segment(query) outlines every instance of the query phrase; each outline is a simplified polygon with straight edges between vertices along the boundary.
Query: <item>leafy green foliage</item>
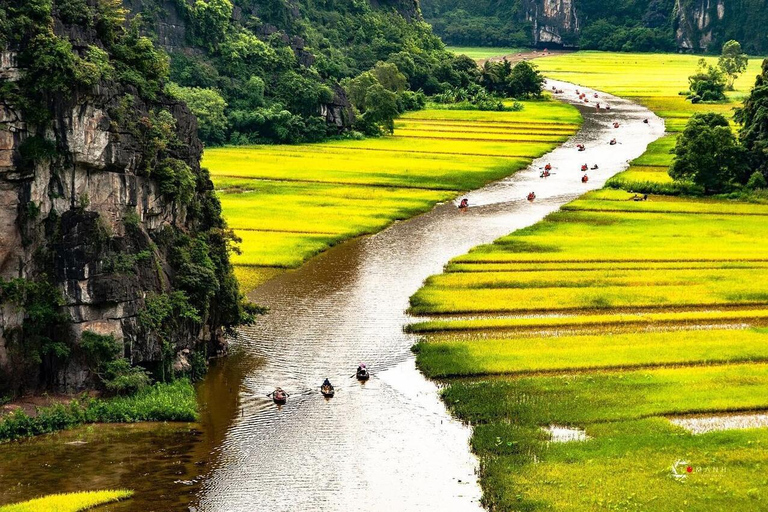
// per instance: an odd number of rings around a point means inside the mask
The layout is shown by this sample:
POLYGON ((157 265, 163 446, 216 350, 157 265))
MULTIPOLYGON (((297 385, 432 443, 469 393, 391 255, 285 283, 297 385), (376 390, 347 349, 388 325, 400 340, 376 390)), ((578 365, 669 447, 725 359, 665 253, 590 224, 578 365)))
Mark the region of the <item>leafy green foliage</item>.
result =
POLYGON ((6 441, 64 430, 86 423, 127 423, 141 421, 197 421, 197 403, 195 391, 189 380, 180 379, 167 384, 159 383, 144 389, 130 396, 105 399, 83 398, 67 404, 60 404, 38 409, 37 414, 33 417, 20 410, 0 418, 0 441, 6 441))
POLYGON ((673 179, 681 181, 690 181, 704 188, 705 193, 718 193, 745 182, 749 175, 744 152, 730 128, 728 121, 720 114, 713 113, 693 114, 685 129, 678 139, 675 148, 676 158, 668 172, 673 179))
POLYGON ((524 61, 519 62, 513 67, 508 60, 504 59, 500 62, 486 61, 482 68, 479 80, 481 85, 490 92, 499 94, 503 96, 519 98, 540 97, 544 79, 534 64, 524 61))
POLYGON ((223 143, 226 139, 226 131, 228 127, 228 123, 225 113, 227 103, 218 91, 212 89, 193 87, 182 87, 170 82, 165 89, 169 94, 185 102, 192 112, 198 119, 198 133, 201 139, 217 144, 223 143))
MULTIPOLYGON (((672 26, 673 0, 626 0, 612 3, 609 8, 601 0, 583 0, 576 5, 580 29, 579 35, 564 29, 560 31, 564 44, 589 49, 612 51, 673 51, 676 47, 672 26)), ((424 0, 422 4, 422 10, 426 18, 447 44, 461 46, 504 46, 519 47, 532 46, 534 29, 524 2, 518 1, 498 3, 487 0, 424 0)))
POLYGON ((132 366, 129 361, 121 357, 122 345, 111 335, 102 335, 89 331, 84 331, 81 337, 79 346, 87 361, 90 371, 97 376, 104 389, 113 394, 130 394, 147 387, 150 383, 149 377, 143 369, 137 366, 132 366))
MULTIPOLYGON (((33 373, 33 369, 44 363, 47 367, 55 368, 70 355, 70 347, 66 339, 62 339, 59 326, 69 319, 58 310, 63 300, 59 289, 47 281, 47 277, 43 276, 36 281, 19 278, 8 281, 0 280, 0 303, 9 303, 22 313, 23 320, 21 325, 12 329, 6 328, 5 336, 9 343, 8 349, 13 368, 22 374, 33 373)), ((24 386, 23 378, 19 378, 10 383, 14 391, 24 386)))
POLYGON ((762 62, 762 73, 757 76, 755 85, 750 94, 745 100, 742 108, 738 109, 735 116, 736 121, 742 125, 740 132, 740 140, 750 155, 754 167, 762 172, 764 176, 768 174, 768 58, 762 62))
POLYGON ((722 71, 711 64, 707 64, 704 59, 700 59, 698 71, 689 77, 689 88, 691 93, 689 97, 693 103, 697 103, 701 101, 722 101, 726 99, 724 92, 726 87, 726 80, 722 71))
POLYGON ((730 40, 723 45, 721 56, 719 57, 718 66, 723 73, 728 77, 727 82, 727 90, 733 90, 733 82, 738 76, 746 70, 748 63, 748 58, 746 54, 742 52, 741 46, 739 42, 734 40, 730 40))

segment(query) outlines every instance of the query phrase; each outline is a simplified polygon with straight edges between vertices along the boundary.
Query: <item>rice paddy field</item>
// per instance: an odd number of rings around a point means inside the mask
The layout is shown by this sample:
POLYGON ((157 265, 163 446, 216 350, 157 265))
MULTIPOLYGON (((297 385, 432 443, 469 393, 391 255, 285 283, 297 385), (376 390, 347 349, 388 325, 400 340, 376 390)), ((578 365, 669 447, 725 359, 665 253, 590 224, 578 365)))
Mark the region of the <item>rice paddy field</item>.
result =
POLYGON ((242 240, 241 254, 234 257, 236 272, 245 290, 249 290, 285 269, 297 267, 308 258, 346 239, 378 231, 394 221, 408 218, 428 210, 436 203, 448 200, 460 193, 512 174, 567 139, 580 127, 581 117, 574 107, 557 101, 525 101, 523 110, 514 112, 490 112, 429 109, 408 114, 397 121, 394 136, 358 140, 343 140, 316 144, 214 148, 206 150, 203 164, 210 169, 212 178, 219 193, 226 221, 242 240))
POLYGON ((123 500, 131 497, 133 493, 127 490, 121 490, 111 491, 94 491, 51 495, 20 503, 2 506, 0 508, 0 512, 38 512, 42 511, 51 512, 78 512, 92 509, 98 506, 123 500))
POLYGON ((464 47, 448 46, 447 49, 452 52, 459 55, 465 55, 476 60, 513 54, 531 51, 527 48, 505 47, 464 47))
MULTIPOLYGON (((768 257, 768 240, 765 236, 766 205, 688 196, 691 186, 672 182, 667 173, 676 134, 694 110, 731 111, 754 78, 741 78, 729 104, 692 106, 676 96, 696 64, 696 57, 586 53, 544 58, 539 63, 548 76, 638 99, 666 118, 670 135, 650 145, 648 151, 602 189, 587 193, 535 225, 476 248, 448 263, 443 274, 430 277, 411 300, 411 312, 418 317, 408 330, 421 335, 414 349, 421 371, 444 382, 443 399, 455 415, 473 425, 472 449, 480 456, 484 504, 493 511, 653 510, 657 511, 768 510, 768 477, 765 472, 768 428, 727 429, 726 415, 768 410, 768 294, 764 279, 768 257), (670 418, 713 418, 714 429, 696 433, 670 418), (571 441, 555 438, 552 431, 572 432, 571 441), (649 193, 647 200, 639 200, 638 193, 649 193)), ((748 76, 760 63, 754 58, 748 76)))

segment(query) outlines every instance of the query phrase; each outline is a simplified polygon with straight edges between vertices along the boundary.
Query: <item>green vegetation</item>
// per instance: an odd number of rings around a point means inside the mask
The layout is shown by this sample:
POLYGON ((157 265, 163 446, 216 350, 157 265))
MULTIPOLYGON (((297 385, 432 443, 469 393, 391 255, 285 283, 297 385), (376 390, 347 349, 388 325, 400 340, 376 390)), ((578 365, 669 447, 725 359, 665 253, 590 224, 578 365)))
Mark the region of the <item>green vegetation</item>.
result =
POLYGON ((528 50, 527 48, 511 47, 476 46, 478 47, 469 46, 467 47, 461 46, 447 46, 447 49, 457 55, 465 55, 475 60, 485 59, 493 57, 501 57, 519 53, 528 50))
POLYGON ((698 71, 689 77, 689 85, 690 93, 688 96, 692 103, 722 101, 726 99, 725 95, 725 91, 727 84, 725 74, 717 67, 707 63, 705 59, 700 59, 698 71))
POLYGON ((67 404, 60 404, 39 408, 36 414, 31 416, 20 410, 0 417, 0 442, 44 434, 71 428, 88 423, 128 423, 142 421, 197 421, 197 404, 195 391, 190 381, 186 379, 179 379, 169 383, 159 383, 146 387, 131 395, 102 399, 85 397, 74 400, 67 404))
POLYGON ((734 40, 730 40, 723 45, 722 51, 718 61, 718 66, 723 73, 728 77, 727 90, 733 90, 733 84, 736 78, 746 70, 748 65, 748 56, 742 50, 740 43, 734 40))
MULTIPOLYGON (((762 231, 768 209, 757 195, 750 202, 684 196, 724 190, 723 183, 765 182, 764 175, 740 171, 732 164, 708 167, 711 154, 719 165, 737 145, 732 127, 720 114, 734 104, 691 104, 664 91, 674 87, 652 79, 642 101, 667 117, 684 121, 671 127, 685 132, 660 139, 603 189, 585 194, 535 225, 513 233, 452 260, 442 275, 432 276, 412 298, 412 312, 430 316, 409 327, 423 336, 414 348, 419 366, 427 375, 445 380, 444 401, 459 418, 473 425, 472 449, 480 456, 484 504, 492 510, 700 510, 762 507, 760 468, 768 435, 765 430, 722 431, 695 435, 669 422, 667 416, 768 410, 768 354, 766 350, 768 296, 761 286, 768 250, 762 231), (586 437, 579 441, 557 442, 545 429, 552 426, 580 429, 586 437), (684 480, 675 477, 671 468, 680 459, 692 467, 684 480), (646 200, 636 200, 638 188, 652 193, 646 200), (670 166, 680 173, 676 182, 666 173, 670 166), (699 136, 697 156, 689 146, 699 136)), ((631 57, 589 53, 542 59, 541 66, 556 69, 555 76, 613 92, 641 92, 634 83, 654 74, 638 64, 678 63, 667 68, 665 80, 678 75, 682 84, 696 59, 677 56, 631 57), (630 59, 637 68, 626 77, 614 75, 630 59)))
POLYGON ((554 13, 534 4, 517 0, 500 2, 461 0, 425 0, 420 4, 425 18, 446 44, 473 47, 532 47, 536 41, 541 45, 619 52, 671 52, 679 50, 683 39, 696 51, 718 52, 730 40, 740 40, 746 51, 753 54, 762 54, 768 50, 768 42, 759 28, 768 21, 765 11, 752 4, 732 4, 724 7, 669 0, 624 0, 608 4, 600 0, 583 0, 577 3, 559 5, 554 13), (561 39, 549 40, 546 36, 551 34, 560 35, 561 39))
POLYGON ((212 169, 213 182, 221 192, 221 201, 228 224, 243 241, 240 254, 234 257, 239 277, 247 283, 259 284, 266 268, 294 268, 313 255, 341 241, 357 235, 378 231, 396 219, 404 219, 425 211, 438 202, 447 200, 459 193, 511 174, 569 137, 579 127, 580 117, 575 108, 553 101, 526 101, 521 111, 491 112, 428 109, 410 113, 395 122, 395 136, 363 140, 349 140, 297 146, 268 146, 210 149, 206 152, 205 164, 212 169))
POLYGON ((124 500, 129 498, 133 495, 133 491, 123 490, 108 490, 104 491, 93 491, 73 493, 51 495, 15 504, 0 506, 0 512, 34 512, 42 510, 49 512, 78 512, 90 509, 105 504, 124 500))

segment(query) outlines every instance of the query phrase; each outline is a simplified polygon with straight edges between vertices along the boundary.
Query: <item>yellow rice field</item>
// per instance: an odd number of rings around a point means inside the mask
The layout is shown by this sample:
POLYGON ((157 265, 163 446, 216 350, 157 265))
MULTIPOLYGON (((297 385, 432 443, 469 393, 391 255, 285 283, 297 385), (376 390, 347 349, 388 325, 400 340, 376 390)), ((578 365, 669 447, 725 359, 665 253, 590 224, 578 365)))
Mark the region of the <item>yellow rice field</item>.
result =
POLYGON ((247 291, 277 274, 280 269, 297 267, 308 258, 345 239, 381 230, 395 220, 408 218, 428 210, 436 203, 448 200, 460 193, 512 174, 565 140, 578 129, 581 119, 576 109, 557 101, 526 101, 522 111, 492 112, 429 109, 411 113, 398 120, 394 136, 359 140, 344 140, 292 146, 263 146, 214 148, 206 150, 204 161, 219 192, 225 218, 242 240, 240 255, 235 255, 236 274, 247 291))

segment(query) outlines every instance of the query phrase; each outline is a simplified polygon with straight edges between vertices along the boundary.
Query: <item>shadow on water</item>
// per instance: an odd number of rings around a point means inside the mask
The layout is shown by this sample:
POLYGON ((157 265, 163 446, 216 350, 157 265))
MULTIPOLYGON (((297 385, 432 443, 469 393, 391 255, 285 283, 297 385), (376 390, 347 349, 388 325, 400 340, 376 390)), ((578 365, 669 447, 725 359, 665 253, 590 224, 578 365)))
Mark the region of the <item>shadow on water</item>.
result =
POLYGON ((341 244, 295 270, 269 281, 257 289, 252 297, 271 312, 233 341, 231 357, 213 365, 198 394, 203 408, 200 425, 145 425, 89 427, 30 441, 0 446, 0 503, 68 490, 124 487, 136 490, 136 498, 110 509, 143 511, 192 510, 212 512, 324 510, 333 511, 361 508, 371 511, 480 511, 475 459, 468 449, 469 429, 451 418, 440 401, 435 384, 425 380, 416 369, 410 348, 417 339, 402 330, 411 319, 405 312, 409 298, 427 277, 440 271, 449 259, 510 232, 532 224, 588 190, 598 188, 664 133, 663 122, 649 111, 630 102, 600 93, 602 103, 611 103, 611 112, 578 102, 574 85, 549 81, 563 91, 563 99, 579 106, 585 121, 578 135, 515 175, 468 194, 470 209, 460 214, 454 202, 441 205, 424 215, 396 224, 378 234, 341 244), (276 407, 266 395, 278 385, 292 394, 285 406, 276 407), (368 363, 374 377, 363 385, 351 377, 358 362, 368 363), (328 376, 338 391, 332 400, 323 399, 317 387, 328 376), (599 164, 586 184, 580 182, 582 163, 599 164), (554 168, 552 176, 540 180, 538 171, 548 161, 554 168), (524 196, 534 190, 538 198, 530 204, 524 196), (585 143, 586 151, 576 152, 575 143, 585 143), (608 146, 614 136, 620 144, 608 146), (80 439, 88 444, 67 444, 80 439))

